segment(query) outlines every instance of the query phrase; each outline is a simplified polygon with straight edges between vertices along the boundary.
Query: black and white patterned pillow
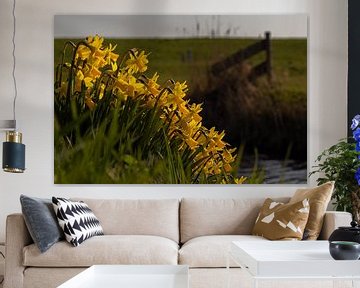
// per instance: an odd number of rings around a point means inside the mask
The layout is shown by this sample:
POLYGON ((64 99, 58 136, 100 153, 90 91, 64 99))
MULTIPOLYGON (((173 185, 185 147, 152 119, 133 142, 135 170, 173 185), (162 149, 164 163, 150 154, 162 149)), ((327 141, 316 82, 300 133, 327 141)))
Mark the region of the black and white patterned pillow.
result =
POLYGON ((87 239, 99 235, 104 235, 103 230, 101 226, 99 221, 94 214, 87 204, 81 201, 79 202, 72 201, 68 199, 56 197, 52 197, 52 201, 55 213, 58 220, 60 226, 63 230, 67 241, 75 246, 78 246, 87 239))

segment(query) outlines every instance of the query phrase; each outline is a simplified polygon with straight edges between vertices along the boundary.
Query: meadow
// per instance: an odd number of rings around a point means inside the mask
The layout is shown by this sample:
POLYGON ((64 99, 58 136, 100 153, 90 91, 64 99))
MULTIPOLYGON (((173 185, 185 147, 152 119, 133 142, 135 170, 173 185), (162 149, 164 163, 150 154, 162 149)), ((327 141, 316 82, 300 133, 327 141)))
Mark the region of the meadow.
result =
MULTIPOLYGON (((192 85, 196 85, 199 77, 201 78, 205 77, 211 65, 233 53, 250 45, 260 40, 251 38, 231 39, 227 38, 211 39, 192 38, 190 39, 106 39, 107 42, 117 45, 116 49, 122 56, 129 50, 133 48, 148 51, 151 66, 147 72, 148 75, 158 72, 161 76, 161 80, 175 79, 178 81, 188 81, 191 90, 192 85), (191 56, 188 55, 191 50, 191 56)), ((274 74, 283 81, 283 88, 295 97, 306 98, 307 90, 307 43, 306 39, 272 39, 272 59, 274 74)), ((59 62, 65 41, 69 41, 77 42, 82 39, 54 39, 54 57, 55 67, 59 62)), ((249 65, 254 65, 263 59, 263 55, 257 55, 249 61, 249 65)))

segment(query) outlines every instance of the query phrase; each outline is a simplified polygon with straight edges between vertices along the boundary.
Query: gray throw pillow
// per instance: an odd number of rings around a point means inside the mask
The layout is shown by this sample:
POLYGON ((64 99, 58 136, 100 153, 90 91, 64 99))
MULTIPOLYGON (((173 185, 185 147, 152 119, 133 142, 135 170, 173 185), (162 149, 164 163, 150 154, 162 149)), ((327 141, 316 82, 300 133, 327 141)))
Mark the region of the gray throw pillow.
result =
POLYGON ((42 199, 21 195, 20 200, 24 219, 29 232, 34 242, 42 253, 46 251, 58 241, 64 238, 63 232, 59 225, 53 208, 51 199, 42 199))

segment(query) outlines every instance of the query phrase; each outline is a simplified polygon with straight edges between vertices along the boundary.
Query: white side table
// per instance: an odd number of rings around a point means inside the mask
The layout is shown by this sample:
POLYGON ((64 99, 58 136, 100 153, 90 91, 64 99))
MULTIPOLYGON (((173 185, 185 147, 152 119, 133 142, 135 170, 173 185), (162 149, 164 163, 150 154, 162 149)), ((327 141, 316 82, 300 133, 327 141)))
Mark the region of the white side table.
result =
POLYGON ((237 242, 232 242, 229 255, 242 269, 246 270, 249 277, 251 278, 250 285, 255 288, 259 287, 260 283, 273 282, 278 284, 270 287, 282 287, 280 283, 284 283, 283 287, 289 287, 289 284, 285 284, 291 282, 291 287, 308 287, 310 284, 304 285, 300 284, 294 286, 295 280, 300 283, 303 281, 310 283, 315 283, 313 287, 353 287, 360 288, 360 260, 349 260, 337 261, 331 258, 328 248, 328 241, 291 241, 241 242, 237 242))
POLYGON ((189 288, 189 283, 188 266, 182 265, 94 265, 62 284, 57 288, 98 288, 100 287, 113 288, 189 288))

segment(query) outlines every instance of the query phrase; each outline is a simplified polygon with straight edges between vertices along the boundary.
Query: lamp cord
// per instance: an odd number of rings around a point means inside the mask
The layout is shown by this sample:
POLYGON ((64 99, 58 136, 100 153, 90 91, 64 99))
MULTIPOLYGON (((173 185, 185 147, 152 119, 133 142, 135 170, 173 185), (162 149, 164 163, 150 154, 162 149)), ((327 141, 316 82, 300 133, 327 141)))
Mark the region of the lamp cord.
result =
POLYGON ((16 0, 13 0, 13 7, 12 11, 13 21, 13 32, 12 37, 13 51, 12 49, 13 63, 12 76, 14 85, 14 89, 15 93, 13 103, 13 119, 15 122, 16 118, 16 108, 17 90, 17 84, 15 75, 16 61, 15 51, 16 47, 15 41, 16 29, 16 17, 15 12, 16 4, 16 0))

